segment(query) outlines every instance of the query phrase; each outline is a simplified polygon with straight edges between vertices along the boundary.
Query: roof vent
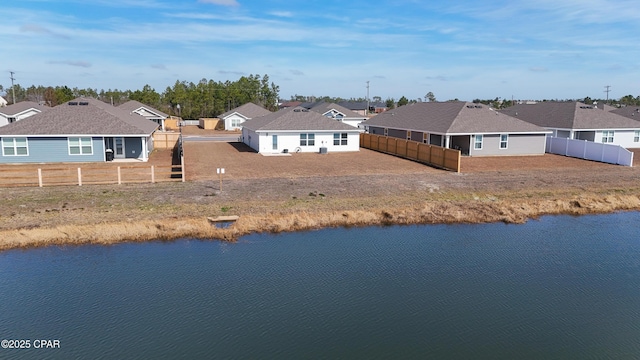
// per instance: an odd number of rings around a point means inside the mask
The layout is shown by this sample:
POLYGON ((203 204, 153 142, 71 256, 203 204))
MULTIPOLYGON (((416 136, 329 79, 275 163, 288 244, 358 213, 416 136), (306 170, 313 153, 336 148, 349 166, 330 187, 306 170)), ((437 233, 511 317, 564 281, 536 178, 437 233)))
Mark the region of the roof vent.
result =
POLYGON ((475 108, 482 108, 482 105, 475 105, 475 108))
POLYGON ((78 105, 82 106, 86 106, 90 104, 87 102, 79 102, 78 105))
POLYGON ((68 102, 68 105, 74 106, 78 105, 78 102, 68 102))

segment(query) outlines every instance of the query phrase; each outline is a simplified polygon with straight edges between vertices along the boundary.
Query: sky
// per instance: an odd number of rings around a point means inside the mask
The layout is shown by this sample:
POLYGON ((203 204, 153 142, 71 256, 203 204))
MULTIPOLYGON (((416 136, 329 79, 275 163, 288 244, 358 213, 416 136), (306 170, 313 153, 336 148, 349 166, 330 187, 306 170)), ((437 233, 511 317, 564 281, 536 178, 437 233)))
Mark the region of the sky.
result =
POLYGON ((234 80, 252 74, 267 75, 280 89, 280 98, 287 99, 294 95, 352 98, 368 97, 422 99, 431 91, 439 101, 455 99, 577 99, 587 97, 616 99, 629 94, 640 96, 640 9, 636 1, 584 0, 475 1, 359 0, 342 1, 248 0, 0 0, 0 63, 0 86, 11 87, 10 71, 14 71, 15 82, 24 87, 35 85, 104 89, 137 90, 148 84, 160 93, 178 80, 196 83, 203 78, 216 81, 234 80))

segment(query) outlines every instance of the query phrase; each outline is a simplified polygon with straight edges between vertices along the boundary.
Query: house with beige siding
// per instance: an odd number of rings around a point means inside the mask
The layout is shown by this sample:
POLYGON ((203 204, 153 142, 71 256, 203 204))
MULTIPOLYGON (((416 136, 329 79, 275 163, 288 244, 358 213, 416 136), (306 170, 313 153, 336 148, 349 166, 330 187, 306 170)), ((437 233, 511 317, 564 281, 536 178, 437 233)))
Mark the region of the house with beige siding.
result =
POLYGON ((248 120, 243 123, 242 134, 243 142, 261 154, 310 152, 336 152, 359 151, 360 143, 360 130, 344 123, 330 119, 318 113, 301 107, 283 109, 271 114, 248 120))
POLYGON ((546 135, 551 132, 541 127, 498 112, 484 105, 457 101, 449 102, 428 102, 408 104, 379 114, 362 123, 366 131, 372 134, 382 135, 421 142, 442 147, 460 150, 463 155, 474 156, 544 155, 545 151, 545 143, 546 135))
POLYGON ((609 111, 602 104, 587 104, 580 102, 561 102, 549 101, 532 104, 519 104, 500 111, 502 113, 539 126, 551 131, 552 136, 621 146, 625 148, 640 148, 640 121, 634 119, 632 112, 625 116, 627 110, 618 109, 609 111))
POLYGON ((170 116, 148 105, 139 102, 134 100, 131 100, 117 107, 121 109, 133 113, 140 115, 145 118, 158 124, 159 128, 163 131, 165 131, 165 120, 170 116))

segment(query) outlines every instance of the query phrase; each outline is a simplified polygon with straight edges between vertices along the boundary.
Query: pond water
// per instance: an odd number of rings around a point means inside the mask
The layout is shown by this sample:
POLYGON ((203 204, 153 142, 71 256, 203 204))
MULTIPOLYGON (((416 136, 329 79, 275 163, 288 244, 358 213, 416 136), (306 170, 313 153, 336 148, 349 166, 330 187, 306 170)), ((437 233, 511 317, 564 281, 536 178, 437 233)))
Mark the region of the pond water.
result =
POLYGON ((0 339, 30 340, 30 349, 0 349, 0 358, 103 358, 108 359, 145 358, 164 359, 187 358, 353 358, 539 359, 640 358, 640 212, 630 212, 606 215, 545 217, 524 224, 440 225, 401 226, 336 229, 274 235, 258 234, 241 238, 237 243, 185 239, 177 241, 107 246, 54 247, 0 252, 0 339), (36 348, 35 340, 59 340, 58 348, 36 348))

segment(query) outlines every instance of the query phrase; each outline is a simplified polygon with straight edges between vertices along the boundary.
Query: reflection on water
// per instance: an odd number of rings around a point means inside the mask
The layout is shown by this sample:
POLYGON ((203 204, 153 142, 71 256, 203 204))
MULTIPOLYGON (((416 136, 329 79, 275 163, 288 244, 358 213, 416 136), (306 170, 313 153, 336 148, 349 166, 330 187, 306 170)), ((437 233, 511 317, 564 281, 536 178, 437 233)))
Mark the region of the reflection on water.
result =
POLYGON ((329 230, 277 235, 250 235, 233 244, 214 241, 182 240, 176 242, 52 248, 0 253, 0 337, 16 339, 60 339, 60 349, 0 350, 0 358, 277 358, 457 358, 461 359, 640 358, 640 212, 607 215, 576 217, 547 217, 521 225, 438 225, 329 230))

